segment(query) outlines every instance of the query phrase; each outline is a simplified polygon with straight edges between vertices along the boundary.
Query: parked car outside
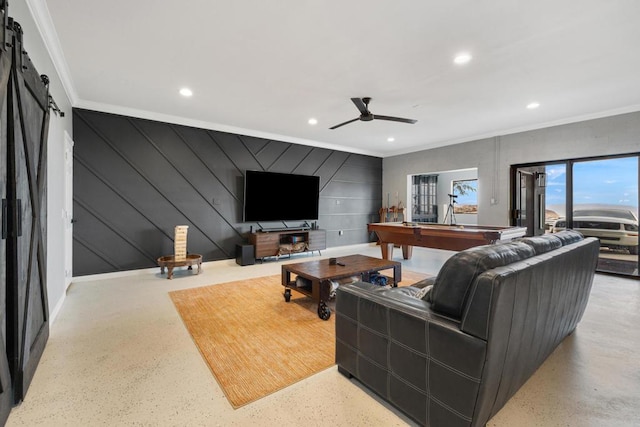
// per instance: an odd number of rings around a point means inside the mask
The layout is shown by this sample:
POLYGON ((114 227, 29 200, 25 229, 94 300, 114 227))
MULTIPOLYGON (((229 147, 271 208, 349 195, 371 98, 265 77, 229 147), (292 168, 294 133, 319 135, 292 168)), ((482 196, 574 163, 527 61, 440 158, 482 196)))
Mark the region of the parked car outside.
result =
POLYGON ((550 232, 552 232, 553 227, 556 221, 559 219, 563 218, 563 217, 553 210, 549 209, 545 209, 545 223, 544 230, 545 228, 545 233, 550 232))
MULTIPOLYGON (((638 217, 634 211, 627 209, 598 208, 596 209, 578 209, 573 212, 573 229, 580 232, 586 237, 595 237, 600 240, 601 246, 613 249, 626 249, 631 255, 638 255, 638 217)), ((552 232, 557 232, 566 229, 566 218, 561 218, 556 221, 552 228, 552 232)))

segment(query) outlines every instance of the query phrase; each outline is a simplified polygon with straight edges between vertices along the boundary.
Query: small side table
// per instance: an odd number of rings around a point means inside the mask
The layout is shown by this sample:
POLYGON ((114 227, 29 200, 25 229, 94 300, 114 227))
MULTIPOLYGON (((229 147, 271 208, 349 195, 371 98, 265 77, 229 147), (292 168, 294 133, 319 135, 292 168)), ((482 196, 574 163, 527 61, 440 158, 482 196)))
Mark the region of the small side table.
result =
POLYGON ((192 266, 196 263, 198 268, 196 274, 200 274, 201 270, 202 259, 202 255, 198 254, 188 254, 185 259, 176 261, 174 255, 162 256, 157 259, 157 263, 161 269, 161 274, 165 274, 164 273, 165 266, 168 270, 167 279, 172 279, 173 275, 173 269, 176 267, 188 266, 188 270, 192 270, 192 266))

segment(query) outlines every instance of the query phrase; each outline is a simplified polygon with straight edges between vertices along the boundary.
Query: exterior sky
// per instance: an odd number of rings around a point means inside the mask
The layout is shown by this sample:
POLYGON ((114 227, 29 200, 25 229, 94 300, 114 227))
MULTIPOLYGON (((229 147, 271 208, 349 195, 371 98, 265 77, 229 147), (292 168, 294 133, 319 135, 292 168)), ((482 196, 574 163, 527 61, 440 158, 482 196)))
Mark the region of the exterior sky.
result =
MULTIPOLYGON (((591 204, 633 207, 637 214, 638 208, 638 160, 634 157, 623 158, 578 162, 574 163, 573 178, 573 186, 574 208, 580 205, 591 204)), ((559 165, 550 165, 546 167, 546 204, 548 208, 563 216, 566 197, 566 169, 565 164, 559 165)))

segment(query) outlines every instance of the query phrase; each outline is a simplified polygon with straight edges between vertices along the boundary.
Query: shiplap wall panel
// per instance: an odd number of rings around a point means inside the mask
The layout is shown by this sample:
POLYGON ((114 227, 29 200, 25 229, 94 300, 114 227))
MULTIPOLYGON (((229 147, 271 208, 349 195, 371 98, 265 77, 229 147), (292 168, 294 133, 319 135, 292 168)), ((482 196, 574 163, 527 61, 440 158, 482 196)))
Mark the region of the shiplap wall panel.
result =
MULTIPOLYGON (((137 242, 136 246, 142 253, 146 254, 148 259, 152 261, 159 244, 165 250, 170 247, 171 243, 170 235, 159 233, 154 224, 131 204, 126 201, 83 167, 79 167, 74 172, 79 179, 76 181, 78 186, 76 191, 85 194, 82 199, 76 198, 76 204, 90 213, 90 217, 101 217, 114 231, 114 235, 129 237, 137 242)), ((84 227, 90 226, 84 221, 76 224, 80 231, 84 227)))
POLYGON ((320 187, 323 192, 325 188, 333 180, 335 175, 345 163, 350 154, 348 153, 333 151, 330 156, 328 156, 322 164, 317 170, 316 175, 320 175, 320 187))
MULTIPOLYGON (((345 167, 343 167, 338 171, 334 177, 334 181, 342 181, 351 182, 366 183, 368 184, 377 182, 371 176, 371 168, 348 164, 345 164, 345 167)), ((382 194, 376 194, 376 197, 380 198, 382 194)))
POLYGON ((303 164, 306 157, 312 151, 312 147, 291 144, 285 152, 273 162, 269 169, 269 170, 280 171, 278 170, 287 171, 289 173, 293 173, 297 166, 303 164))
POLYGON ((323 189, 323 197, 348 198, 354 197, 358 199, 371 199, 379 197, 378 192, 371 188, 370 183, 346 181, 341 181, 331 180, 323 189))
MULTIPOLYGON (((175 142, 176 146, 181 147, 183 143, 188 148, 190 152, 195 153, 208 170, 212 178, 225 189, 219 189, 220 192, 224 192, 235 198, 241 198, 243 189, 242 188, 243 177, 242 170, 233 163, 225 154, 207 131, 201 129, 184 127, 178 127, 167 125, 175 134, 179 136, 179 141, 175 142)), ((254 159, 251 159, 254 168, 258 166, 254 159)))
POLYGON ((347 161, 346 164, 350 166, 356 166, 375 169, 379 169, 381 167, 379 163, 379 158, 370 156, 350 156, 347 161))
POLYGON ((115 262, 113 263, 109 262, 109 257, 107 253, 102 253, 93 245, 91 243, 85 242, 80 238, 74 236, 73 247, 73 255, 74 259, 81 259, 83 262, 83 268, 88 271, 91 271, 96 273, 118 271, 118 267, 115 262))
MULTIPOLYGON (((77 206, 77 214, 84 218, 84 227, 91 230, 91 234, 93 238, 100 242, 100 245, 91 244, 89 247, 109 265, 122 269, 126 269, 132 267, 137 263, 134 261, 146 256, 145 254, 127 241, 127 237, 117 234, 109 222, 104 222, 104 217, 92 210, 83 209, 83 206, 77 206)), ((136 239, 132 235, 130 239, 136 239)))
MULTIPOLYGON (((155 266, 155 258, 173 253, 173 233, 175 225, 189 225, 188 252, 202 254, 205 261, 234 258, 236 244, 245 243, 250 226, 257 227, 256 223, 242 223, 244 173, 247 169, 321 176, 319 227, 327 230, 328 247, 368 242, 372 237, 366 230, 367 223, 376 220, 381 203, 382 173, 382 159, 332 150, 128 117, 74 108, 74 276, 150 267, 155 266)), ((262 226, 283 226, 283 223, 270 223, 262 226)), ((288 226, 295 227, 301 223, 286 222, 288 226)))

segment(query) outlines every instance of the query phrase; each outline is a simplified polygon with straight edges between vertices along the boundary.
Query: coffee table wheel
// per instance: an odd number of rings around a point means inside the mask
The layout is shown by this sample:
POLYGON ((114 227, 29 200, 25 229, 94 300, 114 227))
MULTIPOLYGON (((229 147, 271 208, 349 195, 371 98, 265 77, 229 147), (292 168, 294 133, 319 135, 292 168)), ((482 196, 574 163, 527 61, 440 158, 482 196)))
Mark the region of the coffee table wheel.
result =
POLYGON ((320 302, 318 306, 318 315, 321 319, 325 321, 329 319, 331 315, 331 311, 329 307, 327 306, 325 302, 320 302))
POLYGON ((284 298, 286 302, 290 302, 291 296, 291 289, 287 288, 284 291, 284 298))

